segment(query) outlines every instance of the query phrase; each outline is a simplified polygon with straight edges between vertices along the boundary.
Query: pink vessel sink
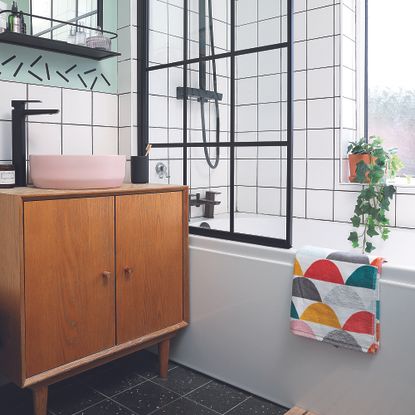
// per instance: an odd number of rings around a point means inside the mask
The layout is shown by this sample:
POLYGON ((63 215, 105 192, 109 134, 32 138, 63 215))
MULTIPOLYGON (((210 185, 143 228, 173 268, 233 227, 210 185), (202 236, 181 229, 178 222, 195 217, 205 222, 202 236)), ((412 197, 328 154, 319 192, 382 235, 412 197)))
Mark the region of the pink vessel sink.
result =
POLYGON ((113 188, 122 186, 125 176, 125 171, 126 157, 117 155, 29 155, 30 167, 30 173, 32 181, 35 187, 42 188, 71 190, 72 189, 84 189, 113 188))

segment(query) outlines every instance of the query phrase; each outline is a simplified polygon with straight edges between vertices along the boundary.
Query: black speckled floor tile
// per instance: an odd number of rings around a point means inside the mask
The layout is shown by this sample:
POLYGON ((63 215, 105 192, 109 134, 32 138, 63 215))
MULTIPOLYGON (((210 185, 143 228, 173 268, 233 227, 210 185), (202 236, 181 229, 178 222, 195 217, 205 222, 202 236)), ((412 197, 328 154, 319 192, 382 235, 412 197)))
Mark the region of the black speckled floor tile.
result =
POLYGON ((77 413, 76 415, 134 415, 134 413, 118 404, 110 400, 106 400, 93 406, 87 409, 77 413))
POLYGON ((154 415, 163 415, 161 414, 168 415, 215 415, 217 414, 213 411, 185 398, 182 398, 176 401, 175 401, 161 409, 155 412, 154 415))
POLYGON ((179 397, 179 395, 150 381, 148 381, 111 398, 129 408, 140 415, 146 415, 166 405, 179 397))
POLYGON ((152 381, 172 390, 181 395, 187 394, 195 389, 200 387, 205 384, 211 381, 211 378, 208 377, 199 373, 183 367, 178 367, 168 372, 168 379, 162 379, 159 377, 152 379, 152 381))
MULTIPOLYGON (((28 404, 22 404, 15 407, 9 409, 5 409, 4 407, 1 408, 0 413, 3 415, 33 415, 33 408, 32 403, 28 404)), ((48 415, 54 415, 52 412, 48 411, 48 415)))
MULTIPOLYGON (((287 409, 256 397, 252 397, 247 393, 222 383, 200 373, 173 363, 169 363, 169 377, 166 381, 158 377, 159 364, 157 355, 146 351, 142 351, 129 356, 88 371, 53 385, 49 389, 48 415, 220 415, 284 415, 287 409)), ((0 415, 33 415, 32 394, 30 390, 23 390, 11 384, 0 387, 0 415)))
POLYGON ((286 413, 288 409, 278 405, 269 402, 256 397, 250 397, 250 398, 232 410, 226 415, 282 415, 286 413))
POLYGON ((111 370, 115 370, 113 369, 120 366, 119 365, 118 361, 115 361, 108 363, 89 370, 82 373, 76 376, 77 380, 83 383, 86 379, 94 377, 98 377, 103 375, 107 372, 111 370))
POLYGON ((108 397, 118 394, 137 385, 146 381, 146 379, 134 371, 133 368, 121 367, 117 367, 115 366, 104 372, 84 377, 83 382, 92 388, 97 390, 108 397))
POLYGON ((213 381, 186 396, 190 399, 216 411, 223 414, 247 399, 250 395, 238 389, 216 381, 213 381))
POLYGON ((71 415, 76 412, 78 412, 105 399, 105 397, 99 393, 84 385, 76 383, 78 384, 70 384, 64 387, 60 387, 59 386, 50 389, 49 398, 49 408, 55 415, 71 415))
MULTIPOLYGON (((143 352, 136 353, 123 359, 118 362, 118 365, 122 367, 134 368, 134 371, 140 375, 146 378, 152 378, 158 376, 159 372, 159 363, 158 356, 150 352, 146 351, 141 351, 143 352)), ((170 362, 169 361, 169 370, 178 366, 170 362)))
POLYGON ((0 388, 0 409, 6 412, 17 406, 26 407, 30 407, 32 403, 32 396, 31 391, 27 389, 23 390, 13 384, 7 384, 0 388))

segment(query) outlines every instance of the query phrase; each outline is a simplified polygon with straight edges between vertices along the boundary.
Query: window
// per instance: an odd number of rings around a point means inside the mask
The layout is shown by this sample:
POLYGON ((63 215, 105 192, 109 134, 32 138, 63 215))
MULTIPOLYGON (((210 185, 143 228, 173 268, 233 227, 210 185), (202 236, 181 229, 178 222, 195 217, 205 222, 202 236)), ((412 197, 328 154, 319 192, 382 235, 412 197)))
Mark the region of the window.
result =
POLYGON ((343 0, 341 7, 342 19, 341 54, 341 108, 341 121, 343 150, 342 180, 347 183, 346 152, 347 142, 364 136, 369 137, 374 135, 382 137, 387 148, 398 148, 399 155, 405 165, 396 183, 402 185, 412 184, 404 176, 415 176, 415 78, 414 74, 415 56, 411 51, 415 30, 412 20, 412 15, 415 11, 415 3, 404 0, 398 0, 392 4, 387 0, 367 0, 363 1, 343 0))
POLYGON ((291 33, 292 1, 254 2, 250 0, 186 0, 171 2, 147 0, 138 9, 139 29, 138 59, 145 64, 139 68, 138 105, 138 125, 142 128, 138 142, 139 154, 143 153, 147 143, 151 143, 153 147, 150 160, 150 177, 152 181, 159 179, 155 172, 160 164, 167 166, 168 176, 161 174, 161 182, 182 183, 190 186, 190 232, 194 234, 285 248, 291 247, 292 198, 292 92, 292 38, 291 33), (218 203, 214 208, 214 218, 210 218, 205 205, 197 203, 214 198, 218 203), (142 38, 148 39, 146 44, 139 43, 142 38))
POLYGON ((415 11, 415 3, 405 0, 397 0, 392 3, 387 0, 368 0, 368 73, 367 77, 368 87, 368 98, 367 121, 368 134, 382 136, 387 147, 399 147, 399 154, 405 165, 400 175, 408 175, 415 176, 415 56, 413 52, 413 40, 415 36, 415 27, 413 23, 413 18, 415 11))

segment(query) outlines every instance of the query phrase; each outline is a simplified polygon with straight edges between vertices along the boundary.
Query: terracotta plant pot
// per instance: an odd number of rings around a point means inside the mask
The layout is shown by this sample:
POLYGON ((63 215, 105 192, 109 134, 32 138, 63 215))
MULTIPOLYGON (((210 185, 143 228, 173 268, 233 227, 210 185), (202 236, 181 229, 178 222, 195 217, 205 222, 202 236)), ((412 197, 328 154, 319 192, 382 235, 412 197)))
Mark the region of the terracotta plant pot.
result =
MULTIPOLYGON (((350 172, 349 180, 350 182, 355 183, 357 182, 357 166, 362 160, 365 164, 369 165, 371 164, 373 165, 375 163, 376 159, 369 154, 349 154, 348 159, 349 157, 349 174, 350 172)), ((365 183, 369 183, 368 175, 368 171, 366 174, 366 178, 365 183)))

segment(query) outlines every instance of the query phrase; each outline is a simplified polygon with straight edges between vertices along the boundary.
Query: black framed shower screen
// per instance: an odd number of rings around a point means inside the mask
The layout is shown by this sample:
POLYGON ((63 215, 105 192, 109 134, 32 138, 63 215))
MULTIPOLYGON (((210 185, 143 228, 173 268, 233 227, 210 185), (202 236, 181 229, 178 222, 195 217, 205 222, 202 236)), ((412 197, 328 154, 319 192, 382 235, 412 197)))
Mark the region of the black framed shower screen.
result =
MULTIPOLYGON (((206 145, 214 150, 217 146, 229 149, 229 227, 227 231, 190 226, 189 233, 203 236, 280 248, 292 248, 292 201, 293 173, 292 169, 293 147, 293 0, 286 0, 287 5, 286 26, 286 41, 272 44, 244 49, 236 49, 236 6, 237 0, 222 0, 230 2, 230 48, 229 52, 210 54, 204 57, 189 58, 189 23, 188 19, 189 7, 189 0, 183 0, 183 60, 149 66, 149 14, 150 0, 138 0, 138 41, 137 45, 138 59, 138 81, 137 88, 138 112, 137 116, 138 132, 138 154, 143 155, 149 142, 149 72, 181 67, 183 71, 182 86, 186 88, 190 86, 188 71, 190 65, 198 64, 202 61, 207 62, 226 58, 230 60, 230 117, 229 140, 220 143, 210 142, 206 145), (235 229, 235 190, 236 150, 243 147, 277 147, 285 149, 286 159, 285 216, 285 238, 276 238, 252 234, 238 233, 235 229), (236 130, 236 59, 240 56, 278 50, 286 50, 286 81, 286 139, 271 141, 245 141, 240 142, 235 140, 236 130)), ((150 143, 155 148, 181 148, 183 152, 183 184, 188 186, 188 148, 202 147, 207 144, 188 141, 188 99, 184 93, 183 102, 183 118, 182 123, 183 139, 181 143, 150 143)))

